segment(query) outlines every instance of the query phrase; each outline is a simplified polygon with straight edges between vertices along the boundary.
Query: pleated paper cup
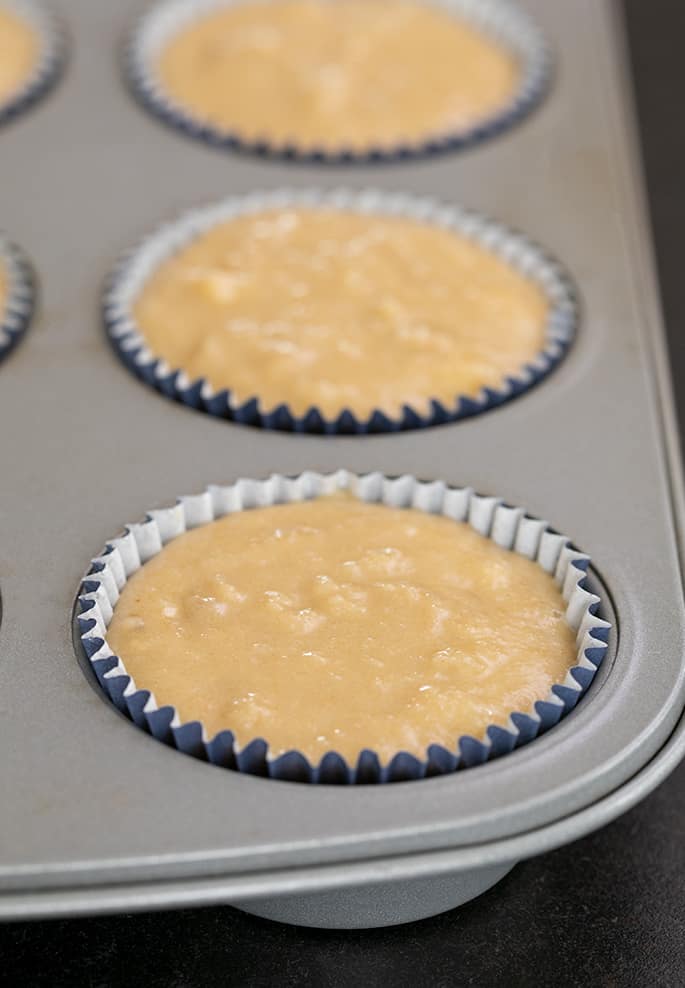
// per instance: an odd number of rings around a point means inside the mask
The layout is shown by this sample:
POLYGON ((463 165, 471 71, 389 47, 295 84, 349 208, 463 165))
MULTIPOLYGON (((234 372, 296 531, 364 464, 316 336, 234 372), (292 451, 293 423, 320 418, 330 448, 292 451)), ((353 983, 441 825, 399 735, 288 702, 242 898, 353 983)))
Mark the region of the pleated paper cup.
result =
POLYGON ((381 433, 435 426, 481 414, 524 393, 548 375, 563 358, 574 337, 578 320, 576 290, 558 262, 530 239, 477 212, 423 198, 371 189, 360 192, 344 189, 279 190, 229 198, 209 206, 188 211, 178 219, 162 227, 121 258, 106 286, 103 308, 106 331, 120 359, 137 376, 164 395, 186 405, 230 421, 269 429, 330 435, 381 433), (477 395, 455 395, 451 402, 429 397, 422 407, 414 407, 408 399, 396 415, 378 407, 363 417, 343 406, 335 416, 326 415, 314 402, 302 415, 293 410, 285 400, 268 406, 259 395, 237 396, 228 388, 218 389, 203 377, 191 379, 182 367, 173 367, 151 350, 133 314, 136 298, 159 266, 203 234, 228 221, 265 211, 300 207, 332 209, 369 216, 396 217, 433 225, 468 240, 502 260, 540 289, 549 304, 542 347, 533 359, 505 377, 497 387, 483 387, 477 395))
POLYGON ((502 502, 499 498, 482 496, 467 488, 452 488, 441 482, 423 482, 410 475, 392 479, 379 473, 358 476, 344 470, 329 475, 307 472, 293 478, 275 474, 266 480, 243 479, 229 486, 213 486, 200 495, 179 498, 173 507, 149 512, 144 522, 128 526, 124 534, 111 540, 89 568, 78 597, 80 640, 105 695, 138 727, 172 747, 219 766, 262 777, 309 783, 355 784, 416 780, 477 766, 532 741, 571 711, 585 693, 606 653, 610 627, 599 615, 602 601, 586 585, 589 556, 576 550, 565 536, 552 531, 546 523, 502 502), (161 706, 143 682, 135 683, 121 657, 114 654, 107 641, 107 629, 126 581, 171 541, 187 531, 232 513, 312 499, 345 490, 362 501, 418 510, 463 522, 501 547, 534 561, 553 577, 566 603, 566 619, 576 636, 577 660, 564 679, 525 710, 512 710, 505 722, 491 724, 481 737, 456 736, 452 747, 430 743, 422 757, 401 750, 385 761, 368 747, 351 762, 333 749, 313 764, 301 750, 272 754, 268 738, 237 738, 229 725, 211 737, 200 722, 183 722, 174 706, 161 706))
POLYGON ((6 99, 0 99, 0 126, 22 113, 43 97, 57 81, 64 67, 66 59, 66 38, 61 23, 50 7, 37 0, 2 0, 0 7, 5 9, 18 16, 35 32, 39 46, 38 56, 31 72, 6 99))
POLYGON ((224 8, 238 4, 256 3, 260 0, 162 0, 144 14, 132 34, 125 56, 126 71, 133 93, 146 109, 178 131, 212 146, 250 152, 266 157, 321 164, 387 163, 469 148, 515 126, 542 100, 551 78, 552 60, 544 37, 537 25, 513 0, 425 0, 471 26, 514 57, 521 69, 519 82, 510 100, 500 109, 462 127, 416 137, 410 136, 385 143, 371 142, 367 147, 302 145, 297 137, 277 141, 266 132, 255 139, 241 134, 239 129, 223 128, 197 114, 169 94, 156 73, 156 58, 171 39, 198 19, 224 8))

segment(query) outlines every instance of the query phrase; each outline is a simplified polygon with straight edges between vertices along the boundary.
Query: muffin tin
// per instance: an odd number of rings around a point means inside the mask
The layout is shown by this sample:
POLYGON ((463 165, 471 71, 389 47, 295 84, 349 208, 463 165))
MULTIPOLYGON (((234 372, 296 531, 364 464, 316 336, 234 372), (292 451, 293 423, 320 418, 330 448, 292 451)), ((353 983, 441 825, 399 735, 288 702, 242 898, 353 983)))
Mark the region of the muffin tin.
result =
POLYGON ((520 859, 569 842, 617 815, 650 791, 685 754, 685 657, 681 561, 683 504, 672 403, 624 74, 621 26, 612 0, 526 0, 552 43, 558 67, 555 86, 537 112, 517 128, 477 150, 389 167, 339 168, 263 162, 200 146, 156 125, 132 102, 119 75, 116 47, 141 9, 135 0, 105 5, 66 0, 59 5, 73 38, 73 61, 60 88, 2 132, 1 223, 34 261, 43 303, 21 345, 0 366, 0 418, 4 423, 0 555, 0 748, 0 917, 19 917, 227 902, 265 916, 322 926, 372 926, 413 919, 457 905, 491 886, 520 859), (589 583, 598 589, 614 631, 607 656, 583 702, 558 725, 536 741, 491 763, 450 776, 385 786, 307 786, 223 772, 157 743, 115 713, 90 676, 73 619, 78 583, 107 537, 152 506, 165 507, 178 494, 247 476, 339 469, 409 473, 502 496, 569 534, 594 560, 589 583), (582 305, 580 331, 566 359, 541 386, 483 417, 404 434, 358 437, 281 435, 213 419, 158 395, 131 376, 108 347, 99 314, 103 282, 119 251, 181 209, 257 188, 343 184, 438 196, 491 214, 549 247, 576 280, 582 305))

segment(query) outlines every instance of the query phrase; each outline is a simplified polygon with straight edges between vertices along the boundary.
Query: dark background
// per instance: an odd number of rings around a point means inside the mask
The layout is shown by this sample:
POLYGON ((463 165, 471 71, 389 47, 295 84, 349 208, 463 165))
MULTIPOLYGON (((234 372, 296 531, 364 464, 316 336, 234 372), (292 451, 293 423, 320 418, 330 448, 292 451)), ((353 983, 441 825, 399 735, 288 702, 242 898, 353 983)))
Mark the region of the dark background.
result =
MULTIPOLYGON (((504 881, 473 903, 434 919, 394 929, 354 933, 332 933, 288 927, 254 919, 228 907, 0 926, 0 984, 45 985, 255 986, 404 986, 436 988, 459 986, 576 986, 682 988, 685 984, 685 763, 654 794, 622 818, 584 840, 518 866, 504 881)), ((625 0, 658 264, 683 436, 685 431, 685 297, 685 107, 685 4, 680 0, 625 0)))

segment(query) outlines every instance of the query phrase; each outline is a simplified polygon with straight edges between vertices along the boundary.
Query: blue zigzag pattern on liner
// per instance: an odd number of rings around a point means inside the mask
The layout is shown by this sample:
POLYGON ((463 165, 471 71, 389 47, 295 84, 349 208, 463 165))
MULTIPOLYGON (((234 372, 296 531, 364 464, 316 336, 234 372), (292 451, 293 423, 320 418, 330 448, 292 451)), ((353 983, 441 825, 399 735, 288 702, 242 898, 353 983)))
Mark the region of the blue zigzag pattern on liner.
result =
POLYGON ((24 17, 37 34, 41 42, 41 52, 36 66, 29 78, 14 95, 5 101, 0 101, 0 126, 20 115, 43 97, 59 79, 66 62, 66 38, 60 22, 52 10, 35 0, 9 0, 7 6, 10 12, 16 12, 19 16, 24 17))
POLYGON ((598 615, 601 600, 585 586, 590 557, 574 549, 566 537, 550 530, 546 522, 533 518, 497 498, 478 495, 469 488, 452 488, 440 481, 421 482, 408 475, 392 479, 379 473, 358 476, 342 470, 326 475, 308 472, 292 478, 273 474, 268 480, 240 480, 228 487, 209 487, 203 494, 180 498, 174 507, 149 512, 144 522, 128 526, 124 535, 111 541, 93 562, 79 590, 77 621, 82 646, 104 693, 133 723, 164 743, 212 764, 249 774, 288 781, 335 784, 366 784, 416 780, 476 766, 508 753, 547 731, 572 709, 590 685, 606 653, 611 626, 598 615), (555 579, 567 603, 566 619, 576 633, 577 659, 563 683, 558 684, 528 712, 512 712, 506 724, 490 726, 482 738, 466 736, 455 739, 454 751, 437 744, 428 746, 424 759, 401 750, 386 764, 371 750, 362 750, 354 765, 332 750, 314 765, 298 750, 271 757, 267 739, 257 738, 241 748, 229 729, 208 738, 200 722, 182 723, 173 706, 159 707, 152 693, 138 688, 119 657, 107 645, 106 631, 119 595, 128 578, 174 538, 191 528, 210 522, 229 513, 279 503, 307 500, 339 490, 348 490, 363 500, 440 514, 468 524, 503 547, 537 561, 555 579))
POLYGON ((0 265, 6 274, 8 289, 5 304, 0 310, 0 363, 21 339, 31 321, 35 303, 35 281, 29 261, 16 245, 7 240, 0 233, 0 265))
POLYGON ((103 310, 106 331, 121 360, 133 373, 161 393, 192 408, 242 424, 285 431, 331 435, 380 433, 422 428, 460 420, 487 411, 523 393, 545 377, 561 361, 573 339, 578 316, 575 290, 560 265, 529 239, 475 212, 423 198, 371 189, 361 192, 343 189, 329 191, 280 189, 272 192, 233 197, 201 209, 192 210, 157 231, 121 259, 105 291, 103 310), (132 302, 155 267, 203 232, 229 219, 270 208, 285 208, 289 206, 323 206, 373 215, 403 216, 436 225, 466 237, 495 254, 538 285, 549 300, 550 310, 546 327, 546 344, 536 358, 515 374, 504 379, 501 388, 484 388, 476 397, 456 396, 452 406, 433 399, 426 414, 406 404, 397 418, 377 409, 366 418, 359 418, 348 408, 330 420, 315 406, 299 417, 285 403, 264 410, 257 395, 237 403, 229 390, 214 391, 205 379, 190 380, 182 370, 172 368, 149 350, 132 317, 132 302))
POLYGON ((214 147, 306 164, 352 165, 387 164, 467 149, 512 128, 533 110, 543 98, 551 80, 552 62, 544 37, 533 20, 511 0, 429 0, 449 13, 463 18, 512 51, 523 68, 522 80, 511 103, 499 112, 464 129, 411 142, 400 142, 395 145, 374 147, 364 150, 324 148, 302 149, 294 140, 277 146, 266 137, 253 140, 245 139, 237 132, 220 128, 197 118, 169 98, 154 76, 153 66, 155 53, 175 31, 201 14, 220 7, 253 0, 167 0, 153 7, 140 21, 133 33, 125 53, 125 71, 133 95, 145 109, 174 129, 214 147))

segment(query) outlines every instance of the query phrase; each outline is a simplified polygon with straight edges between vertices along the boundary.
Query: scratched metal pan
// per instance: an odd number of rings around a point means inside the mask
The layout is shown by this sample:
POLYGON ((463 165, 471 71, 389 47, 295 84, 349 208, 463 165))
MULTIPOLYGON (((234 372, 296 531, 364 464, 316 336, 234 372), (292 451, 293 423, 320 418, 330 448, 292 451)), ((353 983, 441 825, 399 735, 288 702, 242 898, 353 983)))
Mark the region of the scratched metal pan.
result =
POLYGON ((0 225, 33 259, 41 301, 32 326, 0 369, 1 476, 0 521, 0 916, 13 918, 226 901, 267 916, 316 925, 371 926, 418 918, 463 902, 495 882, 520 859, 568 842, 613 818, 652 789, 684 751, 685 655, 679 532, 683 522, 677 442, 624 65, 622 28, 611 0, 525 0, 551 42, 557 69, 551 90, 537 111, 506 134, 467 151, 401 164, 351 167, 278 163, 203 145, 162 125, 136 105, 122 83, 118 55, 126 30, 142 9, 137 0, 63 0, 57 6, 68 26, 71 54, 62 82, 47 98, 0 130, 0 225), (119 715, 96 688, 74 643, 73 612, 78 585, 91 557, 128 522, 214 482, 342 467, 434 478, 497 495, 547 520, 593 557, 593 578, 614 628, 611 650, 585 699, 558 726, 522 749, 486 765, 440 778, 378 786, 311 786, 249 777, 204 764, 154 741, 119 715), (229 423, 173 403, 131 376, 107 345, 99 309, 102 283, 120 251, 182 209, 257 188, 342 185, 423 193, 483 210, 545 245, 569 269, 579 289, 583 314, 576 342, 558 369, 532 391, 489 413, 456 424, 393 435, 345 438, 282 434, 229 423))

